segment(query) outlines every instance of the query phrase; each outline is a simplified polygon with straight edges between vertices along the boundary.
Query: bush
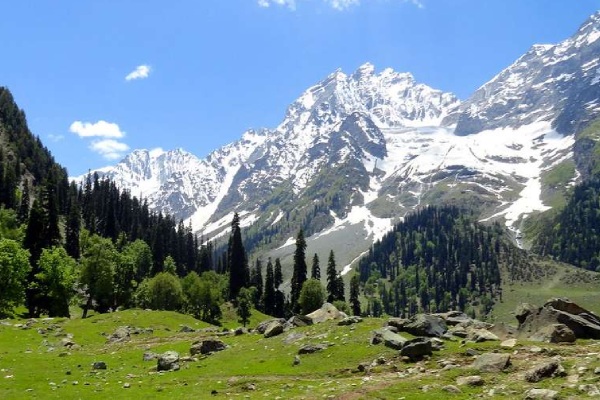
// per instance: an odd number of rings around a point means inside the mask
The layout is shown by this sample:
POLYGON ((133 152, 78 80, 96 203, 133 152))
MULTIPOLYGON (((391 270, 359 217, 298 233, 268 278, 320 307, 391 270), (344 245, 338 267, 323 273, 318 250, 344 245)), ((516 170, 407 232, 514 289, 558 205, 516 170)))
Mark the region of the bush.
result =
POLYGON ((320 308, 324 302, 325 296, 325 291, 320 281, 314 279, 310 279, 305 281, 302 287, 299 298, 298 302, 301 307, 301 311, 303 314, 307 314, 320 308))

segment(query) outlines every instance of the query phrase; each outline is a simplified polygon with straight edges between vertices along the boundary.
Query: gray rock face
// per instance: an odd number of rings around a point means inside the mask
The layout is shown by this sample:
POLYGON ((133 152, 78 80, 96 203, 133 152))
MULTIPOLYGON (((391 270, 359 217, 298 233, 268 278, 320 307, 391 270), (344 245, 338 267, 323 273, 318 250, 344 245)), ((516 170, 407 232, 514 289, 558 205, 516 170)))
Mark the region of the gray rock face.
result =
POLYGON ((547 377, 551 377, 558 371, 560 366, 559 362, 555 360, 551 360, 551 361, 538 365, 526 372, 525 379, 527 382, 536 383, 547 377))
POLYGON ((446 322, 441 318, 437 316, 428 314, 418 314, 410 318, 408 322, 404 324, 401 330, 417 336, 431 336, 442 337, 447 330, 446 322))
POLYGON ((193 357, 193 355, 201 354, 203 355, 221 351, 225 350, 228 346, 220 340, 212 339, 204 339, 206 340, 198 341, 193 343, 190 349, 190 353, 193 357))
POLYGON ((343 312, 339 311, 333 304, 325 302, 321 308, 305 316, 311 319, 313 324, 315 324, 330 320, 347 318, 347 315, 343 312))
POLYGON ((500 372, 505 369, 510 365, 510 355, 506 354, 498 353, 486 353, 479 355, 472 365, 471 367, 478 370, 482 372, 500 372))
POLYGON ((431 341, 427 338, 415 338, 406 342, 400 351, 400 355, 408 357, 412 360, 419 360, 426 356, 432 355, 432 351, 433 349, 431 341))
POLYGON ((157 371, 176 371, 180 369, 179 360, 179 353, 172 351, 168 351, 158 356, 157 362, 157 371))

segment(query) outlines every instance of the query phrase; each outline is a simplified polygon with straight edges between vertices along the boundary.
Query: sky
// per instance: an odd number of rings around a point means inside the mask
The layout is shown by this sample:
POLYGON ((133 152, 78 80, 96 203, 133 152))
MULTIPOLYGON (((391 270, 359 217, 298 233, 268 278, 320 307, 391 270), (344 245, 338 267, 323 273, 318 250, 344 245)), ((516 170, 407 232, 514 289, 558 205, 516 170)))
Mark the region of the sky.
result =
POLYGON ((249 128, 274 128, 281 122, 287 108, 302 92, 339 68, 350 74, 366 61, 374 64, 378 72, 388 67, 400 72, 411 72, 416 80, 464 99, 524 53, 533 43, 556 43, 572 35, 584 21, 600 7, 600 0, 179 0, 170 2, 154 0, 42 0, 6 2, 3 7, 0 35, 3 39, 0 63, 0 85, 8 87, 27 116, 29 126, 73 177, 116 162, 133 149, 184 149, 200 157, 239 138, 249 128))

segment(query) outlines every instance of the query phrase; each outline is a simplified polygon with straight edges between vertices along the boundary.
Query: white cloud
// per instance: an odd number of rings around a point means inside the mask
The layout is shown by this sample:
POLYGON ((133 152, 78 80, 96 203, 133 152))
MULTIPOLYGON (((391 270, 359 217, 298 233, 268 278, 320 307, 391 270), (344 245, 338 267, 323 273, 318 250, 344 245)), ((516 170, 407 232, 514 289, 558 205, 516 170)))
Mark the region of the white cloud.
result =
POLYGON ((268 7, 272 4, 284 6, 286 6, 291 9, 294 10, 296 9, 296 1, 294 0, 258 0, 258 5, 262 7, 268 7))
POLYGON ((139 65, 131 72, 125 77, 125 80, 128 81, 140 79, 144 79, 148 78, 151 71, 151 67, 148 65, 139 65))
POLYGON ((92 142, 89 147, 91 150, 99 154, 103 157, 108 160, 113 160, 117 159, 122 158, 125 152, 129 150, 129 146, 125 143, 116 140, 110 139, 104 139, 102 140, 97 140, 92 142))
POLYGON ((65 137, 64 135, 58 134, 48 134, 48 138, 53 142, 58 142, 64 139, 65 137))
MULTIPOLYGON (((331 7, 336 10, 342 11, 351 7, 360 5, 361 0, 320 0, 331 7)), ((276 5, 285 6, 292 10, 296 10, 296 0, 257 0, 259 6, 264 7, 269 7, 272 5, 276 5)), ((395 1, 413 4, 415 6, 419 8, 424 8, 424 3, 420 0, 380 0, 383 1, 395 1)))
POLYGON ((115 138, 123 138, 126 133, 122 131, 117 124, 107 122, 103 120, 100 120, 95 123, 76 121, 71 124, 69 131, 76 134, 80 137, 92 137, 115 138))

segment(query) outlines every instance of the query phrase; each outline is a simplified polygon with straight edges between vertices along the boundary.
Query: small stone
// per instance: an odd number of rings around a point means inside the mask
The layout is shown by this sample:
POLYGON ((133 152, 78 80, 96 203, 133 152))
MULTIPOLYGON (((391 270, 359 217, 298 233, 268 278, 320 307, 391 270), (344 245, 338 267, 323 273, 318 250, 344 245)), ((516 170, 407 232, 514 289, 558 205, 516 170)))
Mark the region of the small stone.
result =
POLYGON ((126 389, 131 387, 131 384, 127 382, 123 384, 123 388, 127 388, 126 389))
POLYGON ((600 367, 598 367, 594 369, 594 374, 598 374, 596 375, 600 374, 600 367))
POLYGON ((101 361, 97 361, 92 364, 92 368, 96 370, 105 370, 107 369, 107 365, 105 362, 101 361))
POLYGON ((291 365, 295 366, 299 365, 301 361, 299 356, 297 355, 295 355, 293 362, 293 364, 291 365))

